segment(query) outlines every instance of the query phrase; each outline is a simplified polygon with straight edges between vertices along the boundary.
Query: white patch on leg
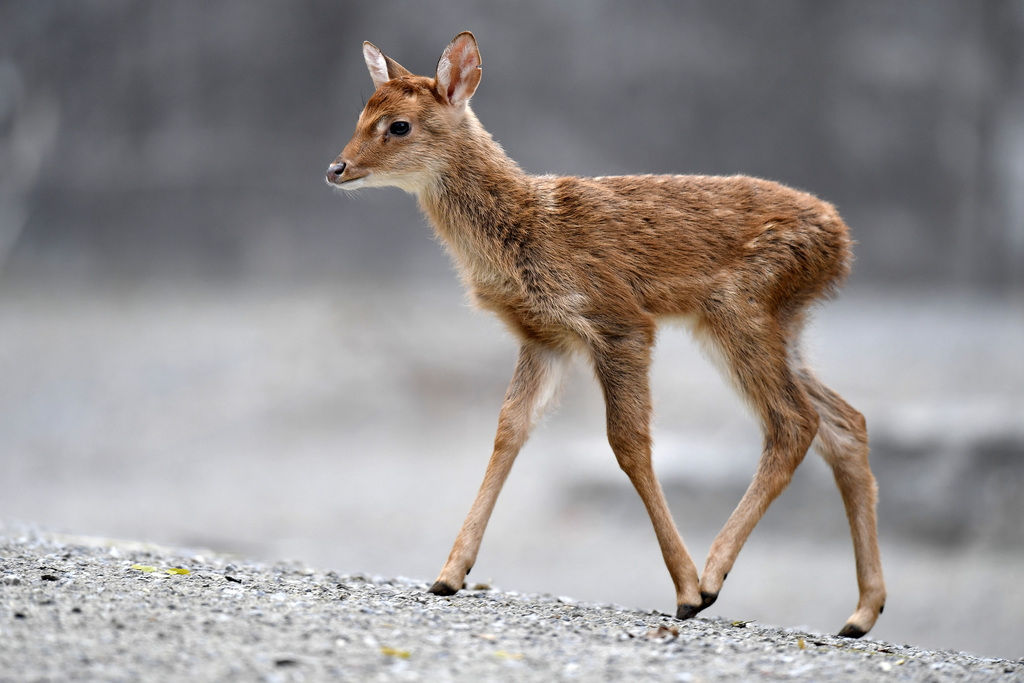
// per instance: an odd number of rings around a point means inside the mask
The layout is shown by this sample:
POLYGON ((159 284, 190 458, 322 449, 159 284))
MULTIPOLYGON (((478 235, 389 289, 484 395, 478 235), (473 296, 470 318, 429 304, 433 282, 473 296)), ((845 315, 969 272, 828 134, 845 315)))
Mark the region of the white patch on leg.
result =
POLYGON ((544 353, 543 360, 545 367, 544 384, 537 396, 530 420, 531 427, 537 422, 549 405, 556 401, 564 382, 570 363, 571 358, 565 353, 550 351, 544 353))

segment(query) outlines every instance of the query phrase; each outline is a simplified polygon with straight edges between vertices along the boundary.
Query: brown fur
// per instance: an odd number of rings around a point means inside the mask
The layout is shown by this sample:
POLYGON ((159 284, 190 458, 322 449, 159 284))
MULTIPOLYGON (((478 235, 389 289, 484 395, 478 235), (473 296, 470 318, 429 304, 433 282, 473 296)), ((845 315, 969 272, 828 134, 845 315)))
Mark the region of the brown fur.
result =
POLYGON ((594 178, 532 176, 523 172, 489 136, 467 105, 480 79, 480 57, 472 34, 462 33, 446 48, 434 78, 414 76, 367 42, 363 51, 377 88, 360 117, 355 134, 328 172, 328 182, 343 188, 392 184, 412 193, 450 251, 475 302, 499 316, 521 340, 519 360, 500 414, 494 449, 483 484, 432 592, 455 593, 474 563, 484 529, 504 481, 535 420, 556 389, 568 356, 579 351, 591 359, 606 401, 608 438, 616 457, 647 507, 676 590, 677 617, 688 618, 713 603, 745 540, 772 501, 784 489, 813 441, 833 470, 851 523, 861 601, 841 633, 857 637, 871 629, 883 606, 885 593, 875 531, 876 486, 869 465, 864 417, 816 379, 799 357, 799 337, 809 305, 835 293, 850 269, 851 245, 847 228, 831 204, 774 182, 741 176, 629 176, 594 178), (713 544, 701 578, 676 528, 651 464, 649 367, 657 322, 674 318, 685 320, 757 415, 764 433, 763 453, 752 483, 713 544), (397 120, 410 124, 407 135, 389 130, 397 120))

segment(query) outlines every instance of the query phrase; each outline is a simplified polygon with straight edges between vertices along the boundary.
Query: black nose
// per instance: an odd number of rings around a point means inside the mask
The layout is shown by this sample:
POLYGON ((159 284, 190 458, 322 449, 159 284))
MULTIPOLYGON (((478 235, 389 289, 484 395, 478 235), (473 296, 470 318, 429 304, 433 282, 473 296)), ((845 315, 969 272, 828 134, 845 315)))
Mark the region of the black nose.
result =
POLYGON ((346 163, 342 162, 343 163, 334 163, 329 166, 327 177, 329 181, 336 180, 340 178, 346 167, 346 163))

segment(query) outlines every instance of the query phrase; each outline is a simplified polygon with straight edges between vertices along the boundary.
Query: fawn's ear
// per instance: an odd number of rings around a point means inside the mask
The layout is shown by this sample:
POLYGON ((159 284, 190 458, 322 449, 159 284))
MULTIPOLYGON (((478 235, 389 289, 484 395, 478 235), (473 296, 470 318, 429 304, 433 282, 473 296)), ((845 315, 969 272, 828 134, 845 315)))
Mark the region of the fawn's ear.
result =
POLYGON ((438 62, 435 81, 435 88, 441 99, 454 107, 464 106, 474 94, 481 77, 481 58, 475 38, 472 33, 466 31, 458 35, 446 48, 438 62))
POLYGON ((364 58, 376 89, 389 80, 412 74, 395 61, 385 55, 375 46, 368 41, 363 44, 364 58))

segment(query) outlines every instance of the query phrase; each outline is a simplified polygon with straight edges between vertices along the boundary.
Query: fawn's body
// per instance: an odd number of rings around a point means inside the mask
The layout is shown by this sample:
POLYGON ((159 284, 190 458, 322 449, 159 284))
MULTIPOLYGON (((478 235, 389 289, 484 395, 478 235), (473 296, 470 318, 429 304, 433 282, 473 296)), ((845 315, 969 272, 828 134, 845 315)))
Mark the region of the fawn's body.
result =
POLYGON ((831 204, 776 183, 746 177, 642 176, 587 178, 527 175, 502 152, 467 106, 480 78, 480 58, 472 34, 462 33, 446 48, 434 79, 412 75, 367 42, 363 52, 377 89, 366 105, 353 138, 329 170, 327 181, 344 189, 392 184, 413 193, 452 255, 476 302, 501 317, 522 342, 517 366, 502 407, 494 450, 481 488, 432 593, 455 593, 474 563, 486 524, 512 463, 537 417, 555 392, 569 356, 579 351, 591 358, 606 401, 608 438, 617 459, 645 503, 676 590, 677 617, 686 619, 713 603, 745 540, 772 500, 785 488, 812 442, 832 468, 851 523, 861 601, 841 633, 859 637, 873 626, 886 598, 875 534, 876 486, 868 464, 867 437, 862 416, 816 379, 799 357, 799 336, 808 306, 835 291, 848 272, 851 254, 847 228, 831 204), (658 320, 683 318, 758 416, 765 436, 764 450, 752 484, 712 546, 701 577, 674 524, 651 464, 649 366, 658 320))

